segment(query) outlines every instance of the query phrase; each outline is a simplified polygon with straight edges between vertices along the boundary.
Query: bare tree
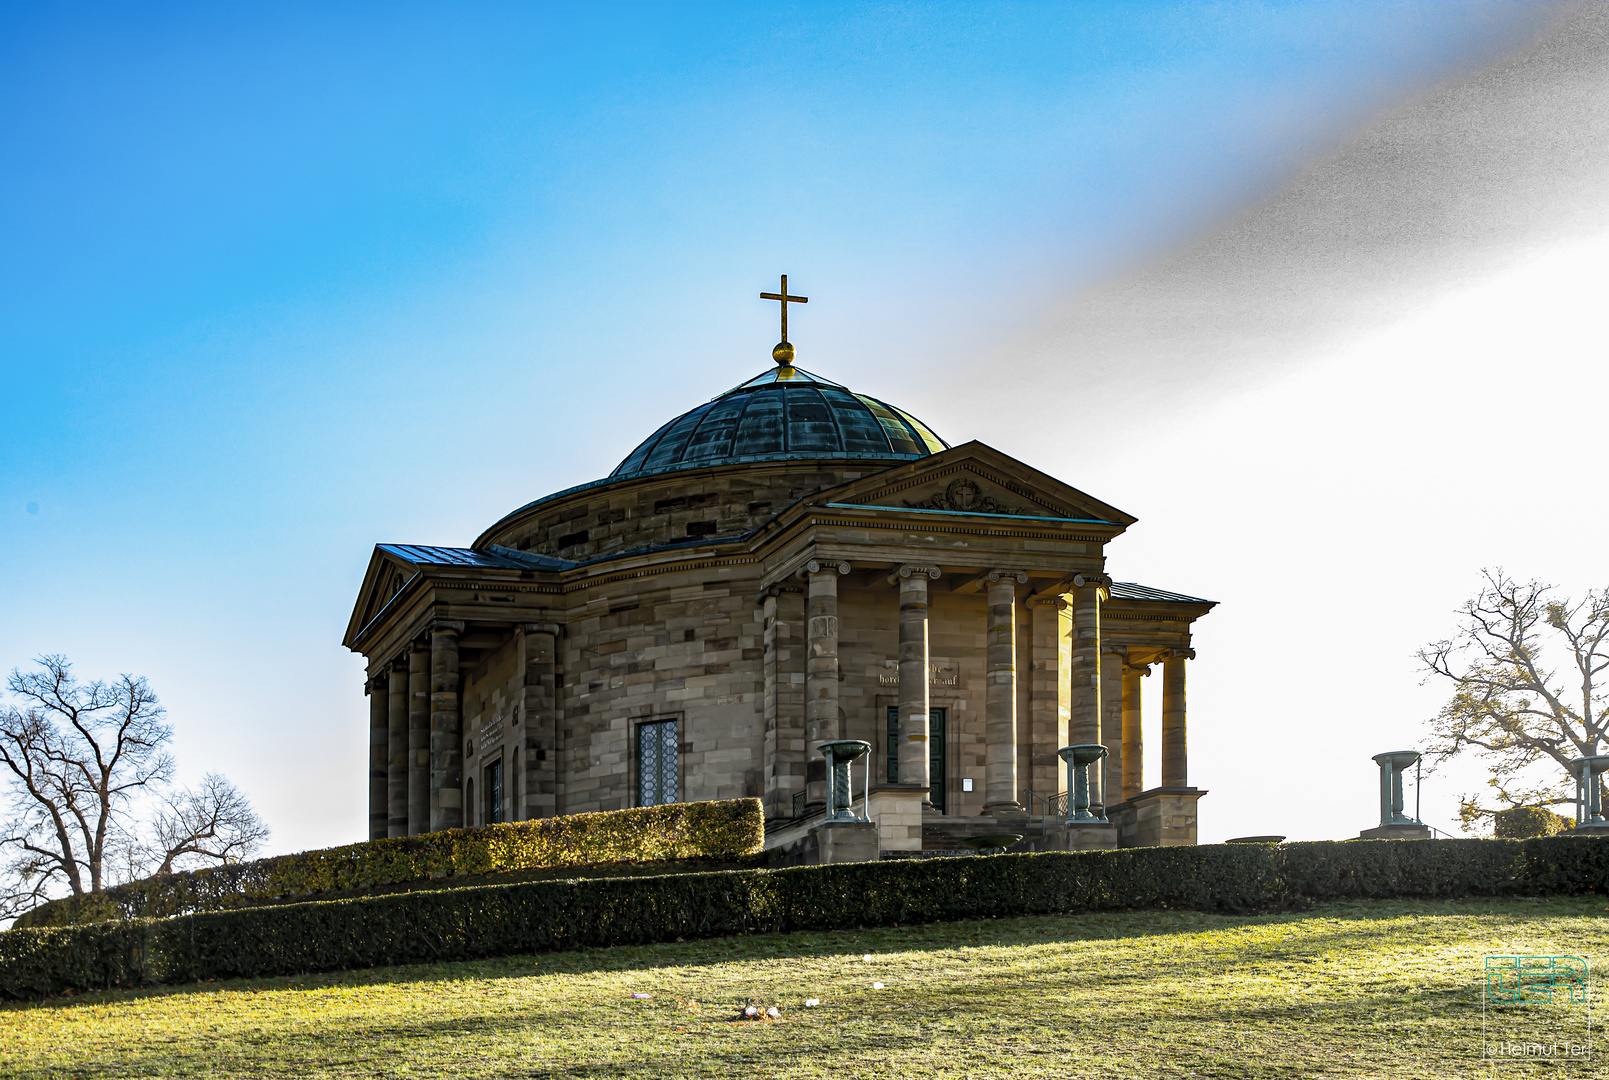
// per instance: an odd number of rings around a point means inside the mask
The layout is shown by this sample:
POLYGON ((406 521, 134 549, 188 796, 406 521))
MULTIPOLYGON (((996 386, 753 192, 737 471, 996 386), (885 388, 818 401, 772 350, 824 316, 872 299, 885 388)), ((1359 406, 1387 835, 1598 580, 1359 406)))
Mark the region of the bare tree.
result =
POLYGON ((269 831, 244 796, 224 776, 209 772, 196 788, 182 790, 166 797, 152 821, 150 849, 157 863, 156 873, 165 874, 203 862, 236 863, 252 855, 269 835, 269 831))
POLYGON ((1478 594, 1460 608, 1461 625, 1453 638, 1436 642, 1418 651, 1428 677, 1444 678, 1453 684, 1453 695, 1434 720, 1428 753, 1436 763, 1469 751, 1486 760, 1489 783, 1501 806, 1484 807, 1477 794, 1463 797, 1459 815, 1467 830, 1506 807, 1543 807, 1574 803, 1575 789, 1566 763, 1576 757, 1596 754, 1605 736, 1605 687, 1600 675, 1609 665, 1609 591, 1588 591, 1580 601, 1554 598, 1554 587, 1535 580, 1519 584, 1500 570, 1482 570, 1484 582, 1478 594))
POLYGON ((159 873, 206 861, 233 862, 252 854, 269 833, 242 794, 222 776, 209 773, 195 790, 169 791, 174 763, 166 748, 172 736, 164 709, 144 678, 126 674, 111 682, 78 682, 67 659, 54 655, 39 658, 37 670, 13 671, 6 684, 15 701, 0 708, 0 775, 10 782, 12 815, 0 830, 0 848, 10 849, 13 857, 0 876, 0 920, 7 919, 62 891, 82 897, 156 868, 159 873))
POLYGON ((0 839, 20 852, 15 870, 31 896, 64 881, 74 896, 103 891, 110 850, 126 841, 135 797, 170 780, 173 764, 165 748, 172 734, 160 703, 143 678, 125 674, 113 682, 79 683, 64 656, 42 656, 37 671, 12 671, 6 686, 20 702, 0 710, 0 760, 9 772, 16 812, 0 839))

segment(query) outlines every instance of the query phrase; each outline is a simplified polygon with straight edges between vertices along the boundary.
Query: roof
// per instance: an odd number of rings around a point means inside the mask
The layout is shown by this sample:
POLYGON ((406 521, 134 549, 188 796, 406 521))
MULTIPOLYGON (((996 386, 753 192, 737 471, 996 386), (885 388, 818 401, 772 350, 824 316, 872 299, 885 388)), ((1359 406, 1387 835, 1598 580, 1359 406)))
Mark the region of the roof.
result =
POLYGON ((780 365, 663 424, 611 473, 609 480, 737 462, 845 457, 900 461, 914 460, 946 449, 950 446, 913 415, 796 367, 780 365))
POLYGON ((451 566, 477 568, 558 571, 577 565, 572 562, 533 553, 519 551, 492 544, 488 550, 404 544, 378 544, 378 549, 409 563, 426 566, 451 566))
POLYGON ((1109 591, 1112 599, 1126 599, 1159 602, 1186 603, 1216 605, 1217 602, 1150 587, 1130 582, 1113 582, 1109 591))

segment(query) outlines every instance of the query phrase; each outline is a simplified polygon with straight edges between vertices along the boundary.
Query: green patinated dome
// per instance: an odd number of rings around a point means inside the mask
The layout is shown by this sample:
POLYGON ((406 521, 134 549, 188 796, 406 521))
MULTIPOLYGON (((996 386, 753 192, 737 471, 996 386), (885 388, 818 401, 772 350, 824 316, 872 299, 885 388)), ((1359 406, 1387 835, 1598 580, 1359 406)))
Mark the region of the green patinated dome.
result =
POLYGON ((948 449, 948 445, 919 420, 897 408, 791 365, 769 370, 663 425, 631 453, 609 476, 614 479, 730 463, 831 458, 909 461, 948 449))

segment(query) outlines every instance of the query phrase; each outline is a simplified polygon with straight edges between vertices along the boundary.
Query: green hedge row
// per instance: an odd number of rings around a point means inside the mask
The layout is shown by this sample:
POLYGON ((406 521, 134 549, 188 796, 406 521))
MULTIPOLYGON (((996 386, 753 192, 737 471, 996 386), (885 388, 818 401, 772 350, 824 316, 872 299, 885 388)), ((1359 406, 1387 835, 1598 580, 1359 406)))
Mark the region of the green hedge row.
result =
POLYGON ((63 926, 121 918, 169 917, 245 907, 339 892, 456 876, 619 862, 648 862, 699 858, 732 859, 760 852, 764 840, 763 808, 758 798, 725 801, 684 803, 558 817, 378 840, 206 869, 152 877, 109 889, 101 895, 50 901, 16 919, 17 928, 63 926))
POLYGON ((1154 908, 1237 912, 1336 898, 1449 897, 1609 892, 1609 839, 1559 837, 1529 840, 1384 841, 1165 848, 881 862, 656 877, 549 881, 206 913, 165 920, 128 920, 57 929, 22 929, 0 933, 0 995, 31 999, 60 992, 233 977, 255 977, 760 932, 833 929, 996 916, 1154 908))

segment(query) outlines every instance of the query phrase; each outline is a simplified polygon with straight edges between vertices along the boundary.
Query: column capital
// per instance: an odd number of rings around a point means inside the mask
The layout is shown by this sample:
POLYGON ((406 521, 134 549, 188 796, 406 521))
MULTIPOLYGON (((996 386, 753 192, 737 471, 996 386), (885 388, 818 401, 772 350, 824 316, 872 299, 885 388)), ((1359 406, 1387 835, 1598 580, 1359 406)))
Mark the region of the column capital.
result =
POLYGON ((1051 594, 1039 594, 1028 598, 1025 602, 1031 607, 1054 609, 1058 611, 1068 609, 1071 605, 1059 595, 1051 594))
POLYGON ((839 561, 810 559, 800 570, 800 575, 835 571, 840 575, 847 575, 851 570, 850 564, 846 561, 839 561))
POLYGON ((901 579, 908 579, 914 576, 924 575, 933 580, 939 579, 942 573, 939 567, 926 564, 906 564, 897 568, 888 578, 889 584, 898 584, 901 579))
POLYGON ((1170 649, 1164 650, 1158 654, 1157 660, 1161 661, 1183 659, 1195 660, 1196 656, 1195 650, 1191 648, 1181 648, 1179 649, 1170 649))
POLYGON ((443 633, 452 633, 457 634, 462 633, 466 626, 465 621, 460 621, 441 619, 436 619, 431 622, 429 630, 432 634, 443 633))
POLYGON ((520 632, 526 633, 549 634, 556 637, 562 635, 563 629, 559 624, 551 623, 523 623, 517 625, 516 629, 520 632))
POLYGON ((1028 580, 1028 574, 1025 570, 996 568, 983 572, 959 588, 974 592, 985 591, 988 587, 999 583, 1005 580, 1013 581, 1018 584, 1026 584, 1028 580))
POLYGON ((1125 663, 1123 667, 1123 674, 1126 676, 1133 676, 1146 677, 1151 673, 1149 664, 1133 664, 1125 663))

